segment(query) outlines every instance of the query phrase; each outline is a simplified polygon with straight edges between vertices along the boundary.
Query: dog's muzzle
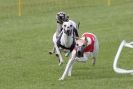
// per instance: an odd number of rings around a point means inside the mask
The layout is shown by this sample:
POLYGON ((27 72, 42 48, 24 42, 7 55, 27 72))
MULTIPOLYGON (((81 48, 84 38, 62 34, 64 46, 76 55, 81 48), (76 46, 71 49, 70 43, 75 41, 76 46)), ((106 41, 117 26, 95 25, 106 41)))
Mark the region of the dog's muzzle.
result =
POLYGON ((78 47, 76 52, 76 56, 79 57, 83 57, 83 48, 82 47, 78 47))
POLYGON ((71 30, 67 30, 67 31, 64 32, 69 36, 71 35, 71 30))

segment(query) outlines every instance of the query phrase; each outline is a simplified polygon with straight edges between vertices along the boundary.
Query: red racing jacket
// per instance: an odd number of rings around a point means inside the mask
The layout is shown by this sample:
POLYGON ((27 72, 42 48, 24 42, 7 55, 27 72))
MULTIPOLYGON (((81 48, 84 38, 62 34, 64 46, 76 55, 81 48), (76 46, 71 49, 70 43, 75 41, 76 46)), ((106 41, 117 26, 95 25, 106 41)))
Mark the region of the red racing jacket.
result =
POLYGON ((94 50, 94 46, 95 38, 93 34, 91 33, 87 33, 87 32, 83 34, 82 37, 90 38, 91 40, 90 44, 91 42, 91 44, 87 46, 84 50, 84 52, 93 52, 94 50))

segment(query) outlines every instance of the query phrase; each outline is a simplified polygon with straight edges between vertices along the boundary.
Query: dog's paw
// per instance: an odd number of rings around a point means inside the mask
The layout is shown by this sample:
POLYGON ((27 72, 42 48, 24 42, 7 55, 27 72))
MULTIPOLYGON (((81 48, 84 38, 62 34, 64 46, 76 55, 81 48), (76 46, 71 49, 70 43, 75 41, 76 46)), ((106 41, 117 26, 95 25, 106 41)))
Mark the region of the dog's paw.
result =
POLYGON ((96 63, 94 60, 92 64, 94 67, 96 63))
POLYGON ((54 53, 51 51, 49 51, 49 54, 52 55, 54 53))
POLYGON ((69 73, 68 76, 71 77, 71 73, 69 73))
POLYGON ((57 54, 54 55, 57 57, 59 57, 59 55, 57 54))
POLYGON ((70 54, 70 52, 67 52, 65 55, 65 57, 68 57, 70 54))
POLYGON ((63 81, 64 79, 63 78, 59 78, 58 80, 63 81))
POLYGON ((63 62, 59 62, 58 66, 59 64, 59 66, 63 65, 63 62))

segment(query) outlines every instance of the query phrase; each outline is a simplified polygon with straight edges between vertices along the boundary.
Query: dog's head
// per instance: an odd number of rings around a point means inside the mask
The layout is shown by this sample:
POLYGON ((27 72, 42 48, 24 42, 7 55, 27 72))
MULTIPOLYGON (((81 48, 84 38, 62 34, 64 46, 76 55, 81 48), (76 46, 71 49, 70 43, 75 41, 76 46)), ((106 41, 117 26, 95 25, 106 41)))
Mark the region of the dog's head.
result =
POLYGON ((68 21, 69 19, 69 17, 65 12, 61 11, 57 13, 56 18, 57 22, 61 24, 63 24, 64 21, 68 21))
POLYGON ((73 26, 71 22, 64 22, 62 26, 64 33, 69 36, 72 34, 73 26))
POLYGON ((84 51, 85 47, 86 49, 87 43, 86 38, 84 37, 82 38, 81 38, 77 40, 76 41, 76 47, 75 45, 76 51, 76 56, 79 57, 83 57, 84 51))

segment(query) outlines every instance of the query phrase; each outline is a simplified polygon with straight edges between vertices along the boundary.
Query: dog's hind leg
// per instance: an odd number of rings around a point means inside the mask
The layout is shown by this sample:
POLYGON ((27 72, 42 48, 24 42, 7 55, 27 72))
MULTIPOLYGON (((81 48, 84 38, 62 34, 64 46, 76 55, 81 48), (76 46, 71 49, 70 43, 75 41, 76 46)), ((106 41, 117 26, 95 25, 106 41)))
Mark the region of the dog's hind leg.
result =
POLYGON ((93 57, 93 64, 92 62, 93 66, 96 64, 96 57, 93 57))
POLYGON ((99 43, 97 37, 95 35, 95 42, 94 46, 93 59, 93 65, 97 64, 96 63, 96 59, 99 52, 99 43))
MULTIPOLYGON (((56 40, 57 42, 56 33, 54 33, 53 38, 53 43, 55 46, 56 40)), ((55 53, 56 50, 54 46, 52 47, 54 48, 50 51, 49 52, 50 55, 54 53, 55 53)))

